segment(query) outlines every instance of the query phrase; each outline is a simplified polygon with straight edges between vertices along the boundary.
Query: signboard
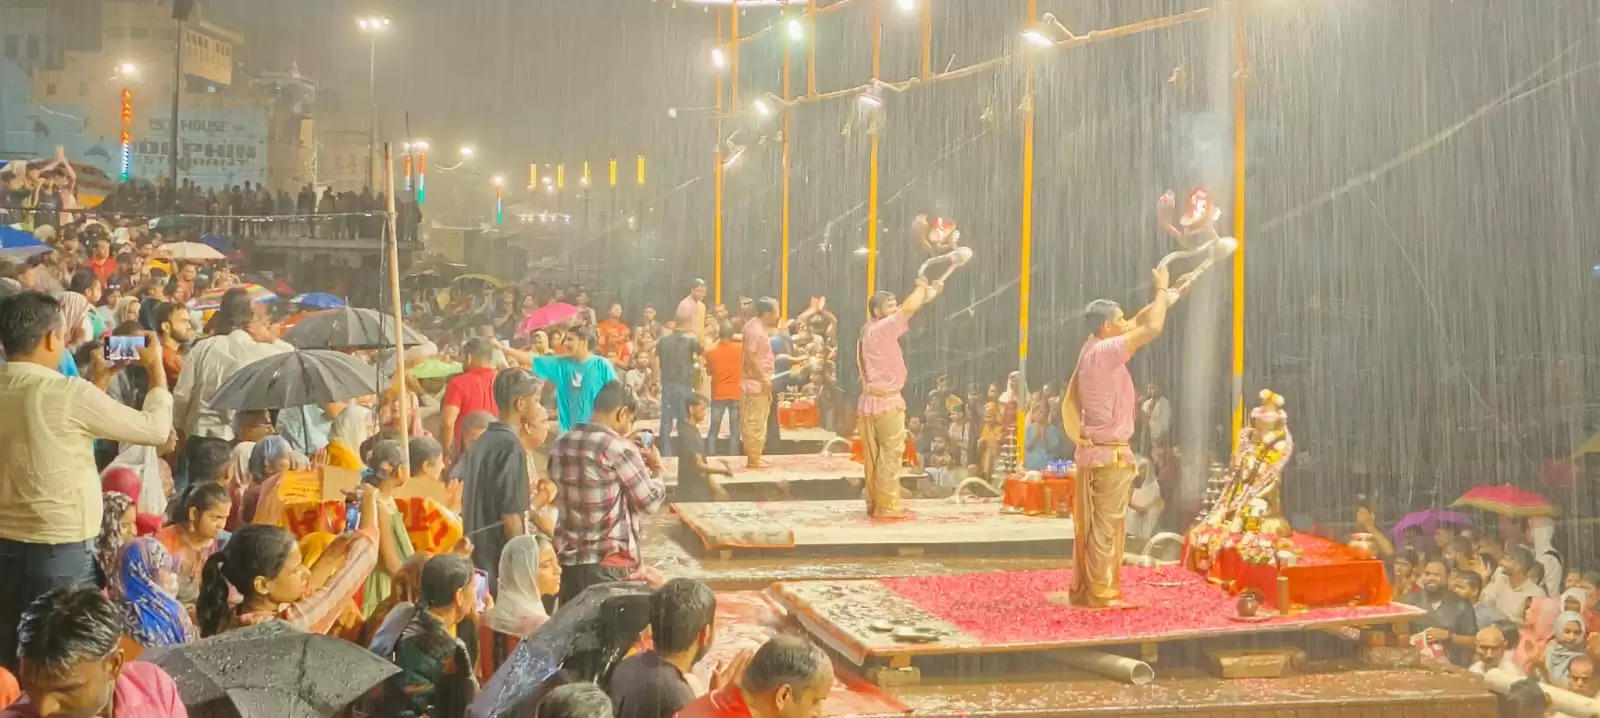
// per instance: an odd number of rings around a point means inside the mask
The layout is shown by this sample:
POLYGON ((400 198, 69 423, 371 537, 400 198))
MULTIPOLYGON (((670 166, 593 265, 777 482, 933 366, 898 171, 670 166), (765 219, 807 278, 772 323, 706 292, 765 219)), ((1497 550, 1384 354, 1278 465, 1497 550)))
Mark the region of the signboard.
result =
MULTIPOLYGON (((249 181, 253 184, 265 183, 268 174, 267 121, 265 109, 182 108, 180 112, 180 129, 179 177, 192 181, 204 189, 223 189, 249 181)), ((133 177, 153 181, 167 174, 170 138, 169 114, 153 117, 147 114, 145 119, 137 122, 132 151, 133 177)))

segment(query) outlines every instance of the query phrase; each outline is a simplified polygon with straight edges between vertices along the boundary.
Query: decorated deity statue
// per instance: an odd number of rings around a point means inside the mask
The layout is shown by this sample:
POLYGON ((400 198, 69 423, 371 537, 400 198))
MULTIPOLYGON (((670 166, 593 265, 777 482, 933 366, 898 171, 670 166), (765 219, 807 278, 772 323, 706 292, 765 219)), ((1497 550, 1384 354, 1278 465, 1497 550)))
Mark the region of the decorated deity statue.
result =
POLYGON ((1287 426, 1283 397, 1269 390, 1260 393, 1261 404, 1251 411, 1249 424, 1240 430, 1237 449, 1232 456, 1217 497, 1190 533, 1191 555, 1213 556, 1224 546, 1248 547, 1252 553, 1273 557, 1276 551, 1266 551, 1271 545, 1291 536, 1293 529, 1283 512, 1281 497, 1282 471, 1293 451, 1293 441, 1287 426))

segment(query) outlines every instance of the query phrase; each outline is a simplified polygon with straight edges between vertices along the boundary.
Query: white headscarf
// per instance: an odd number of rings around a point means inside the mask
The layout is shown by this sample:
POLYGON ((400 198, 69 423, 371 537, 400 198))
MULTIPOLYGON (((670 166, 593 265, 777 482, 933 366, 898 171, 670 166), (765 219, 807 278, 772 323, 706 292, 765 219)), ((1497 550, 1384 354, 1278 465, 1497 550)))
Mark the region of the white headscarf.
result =
POLYGON ((135 497, 138 513, 165 516, 168 500, 164 490, 164 481, 162 473, 162 464, 155 447, 131 445, 121 451, 107 467, 108 472, 114 466, 125 466, 131 468, 139 475, 141 480, 140 496, 135 497))
POLYGON ((511 539, 502 550, 497 579, 497 593, 494 606, 485 616, 486 624, 492 631, 521 638, 525 638, 548 619, 538 585, 538 565, 543 539, 532 535, 523 535, 511 539))

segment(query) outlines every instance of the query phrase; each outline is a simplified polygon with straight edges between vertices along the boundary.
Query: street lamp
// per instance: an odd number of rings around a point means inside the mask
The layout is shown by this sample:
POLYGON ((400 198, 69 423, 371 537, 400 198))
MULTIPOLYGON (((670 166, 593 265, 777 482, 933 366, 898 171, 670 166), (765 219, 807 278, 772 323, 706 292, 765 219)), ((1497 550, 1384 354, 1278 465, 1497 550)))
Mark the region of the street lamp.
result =
POLYGON ((390 21, 386 16, 362 17, 357 20, 360 30, 369 36, 369 95, 371 110, 369 121, 369 146, 366 176, 366 185, 369 189, 373 184, 373 175, 375 162, 376 126, 378 111, 375 90, 375 57, 377 37, 388 28, 390 21))

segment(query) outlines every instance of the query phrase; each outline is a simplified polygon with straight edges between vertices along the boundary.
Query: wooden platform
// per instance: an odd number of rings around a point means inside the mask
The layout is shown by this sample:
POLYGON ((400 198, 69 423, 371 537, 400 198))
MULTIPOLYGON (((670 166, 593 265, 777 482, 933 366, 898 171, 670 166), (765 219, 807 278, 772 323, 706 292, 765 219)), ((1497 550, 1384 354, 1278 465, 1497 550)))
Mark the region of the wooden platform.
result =
MULTIPOLYGON (((813 454, 819 452, 831 441, 840 437, 837 433, 818 427, 806 427, 802 428, 782 427, 780 431, 780 441, 778 445, 766 447, 768 453, 777 455, 790 454, 813 454)), ((657 433, 660 427, 660 418, 655 419, 636 419, 632 425, 633 431, 646 430, 657 433)), ((722 435, 718 440, 720 446, 726 446, 729 428, 725 421, 722 430, 722 435)), ((701 436, 705 438, 710 424, 698 426, 701 436)), ((739 427, 735 426, 732 430, 737 431, 739 427)))
POLYGON ((1001 513, 999 503, 952 503, 946 500, 906 500, 905 505, 912 513, 911 519, 877 520, 868 518, 861 500, 821 501, 676 503, 673 511, 706 551, 772 552, 802 550, 915 555, 926 549, 1003 552, 1012 555, 1034 552, 1065 557, 1073 535, 1071 520, 1001 513))
POLYGON ((1401 604, 1318 609, 1252 622, 1232 621, 1234 597, 1180 567, 1146 569, 1123 567, 1124 599, 1138 607, 1114 610, 1089 610, 1065 604, 1070 581, 1070 570, 991 573, 846 581, 782 581, 771 586, 772 596, 802 624, 813 637, 856 666, 902 668, 928 657, 1035 653, 1105 646, 1136 646, 1152 660, 1159 643, 1341 627, 1383 625, 1398 635, 1408 635, 1406 624, 1426 612, 1401 604), (924 642, 907 642, 892 631, 910 627, 933 638, 924 642))
MULTIPOLYGON (((845 455, 794 454, 790 455, 768 455, 763 458, 772 466, 760 469, 745 468, 747 458, 740 456, 709 456, 706 461, 714 465, 726 464, 734 472, 732 477, 717 477, 718 483, 728 490, 732 498, 743 500, 816 499, 859 499, 865 477, 864 466, 845 455)), ((678 457, 662 457, 663 473, 669 491, 675 491, 678 463, 678 457)), ((919 490, 927 475, 912 468, 904 468, 901 477, 902 486, 914 491, 919 490)))

